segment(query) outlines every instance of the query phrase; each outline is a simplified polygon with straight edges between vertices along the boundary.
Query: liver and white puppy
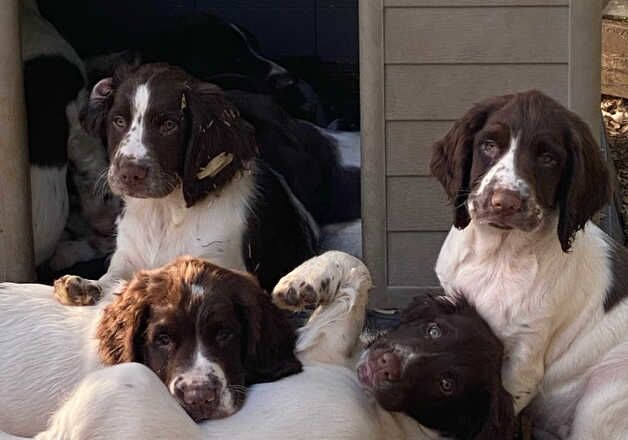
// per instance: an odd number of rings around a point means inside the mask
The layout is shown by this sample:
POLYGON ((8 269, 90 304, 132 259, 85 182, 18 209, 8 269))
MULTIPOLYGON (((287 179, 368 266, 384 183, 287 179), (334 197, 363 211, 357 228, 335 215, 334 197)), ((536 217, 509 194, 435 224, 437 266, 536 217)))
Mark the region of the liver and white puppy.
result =
POLYGON ((599 148, 587 125, 576 115, 540 92, 529 91, 485 100, 471 108, 434 147, 431 168, 454 204, 454 225, 443 245, 436 267, 437 276, 448 293, 462 291, 488 322, 506 346, 503 376, 506 388, 514 396, 517 413, 531 402, 537 425, 558 435, 576 438, 592 438, 582 431, 583 424, 596 431, 596 438, 610 438, 604 434, 619 427, 624 438, 628 433, 625 412, 628 404, 624 396, 605 394, 604 387, 626 387, 618 366, 628 367, 628 356, 621 355, 628 343, 628 301, 624 300, 628 286, 628 252, 603 233, 590 219, 609 200, 610 182, 599 148), (615 368, 601 368, 605 364, 615 368))
POLYGON ((222 266, 254 273, 264 287, 271 289, 281 276, 315 253, 317 245, 315 225, 280 177, 257 159, 258 149, 253 130, 217 86, 197 80, 178 68, 163 64, 149 64, 135 68, 119 69, 114 77, 102 80, 93 89, 84 118, 85 127, 107 140, 110 162, 108 181, 113 192, 123 197, 125 208, 118 222, 116 248, 107 273, 96 283, 67 275, 56 282, 56 295, 66 304, 92 303, 102 292, 107 293, 118 280, 128 279, 135 270, 158 267, 185 253, 206 258, 222 266))
POLYGON ((305 263, 282 279, 273 293, 276 302, 293 310, 318 306, 308 322, 299 332, 296 351, 304 366, 303 372, 272 383, 256 385, 250 389, 245 406, 233 416, 196 425, 170 397, 155 375, 141 365, 127 364, 100 371, 87 377, 53 418, 49 427, 39 438, 62 438, 70 433, 72 438, 87 436, 102 438, 144 438, 317 439, 418 439, 451 438, 512 439, 514 424, 512 399, 502 387, 500 377, 502 345, 474 309, 465 302, 427 296, 417 301, 404 312, 398 328, 371 341, 370 348, 363 349, 359 343, 371 281, 368 270, 359 260, 339 252, 328 252, 305 263))
POLYGON ((156 270, 138 272, 109 306, 72 308, 57 304, 51 296, 51 286, 0 283, 0 409, 0 430, 18 435, 33 435, 45 429, 48 419, 66 399, 68 394, 86 375, 107 365, 129 362, 141 362, 155 373, 182 407, 196 421, 225 417, 237 412, 244 402, 248 385, 272 380, 301 371, 301 365, 294 355, 296 337, 287 319, 250 275, 221 268, 206 261, 185 257, 156 270))

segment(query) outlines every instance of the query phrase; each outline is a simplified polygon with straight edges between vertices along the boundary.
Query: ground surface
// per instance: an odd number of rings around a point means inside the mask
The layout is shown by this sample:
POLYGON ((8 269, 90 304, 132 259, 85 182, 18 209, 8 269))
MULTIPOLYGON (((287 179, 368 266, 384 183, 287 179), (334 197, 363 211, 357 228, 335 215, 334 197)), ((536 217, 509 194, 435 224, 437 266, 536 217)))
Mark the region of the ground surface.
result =
POLYGON ((603 96, 601 106, 608 138, 608 142, 616 170, 622 193, 622 201, 621 212, 624 224, 624 236, 628 238, 628 99, 609 96, 603 96))

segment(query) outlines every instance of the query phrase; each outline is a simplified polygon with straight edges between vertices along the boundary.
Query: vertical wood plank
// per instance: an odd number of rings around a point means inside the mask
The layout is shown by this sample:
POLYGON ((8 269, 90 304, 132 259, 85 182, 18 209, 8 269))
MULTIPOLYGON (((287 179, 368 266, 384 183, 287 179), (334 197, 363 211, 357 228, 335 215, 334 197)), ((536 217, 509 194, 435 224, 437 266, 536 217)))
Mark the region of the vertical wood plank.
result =
POLYGON ((30 177, 26 136, 24 92, 23 85, 19 17, 19 0, 5 0, 0 10, 0 195, 0 281, 9 281, 22 282, 34 280, 34 255, 32 237, 30 190, 30 177))
POLYGON ((568 87, 568 104, 570 109, 580 115, 589 125, 595 135, 599 140, 600 125, 601 63, 601 39, 602 5, 601 0, 570 0, 569 25, 569 64, 568 87))
POLYGON ((363 229, 363 247, 364 259, 371 272, 375 288, 371 296, 371 303, 379 307, 387 306, 386 286, 387 282, 386 269, 386 201, 384 95, 384 25, 383 0, 360 0, 359 6, 360 89, 362 140, 362 207, 363 229))

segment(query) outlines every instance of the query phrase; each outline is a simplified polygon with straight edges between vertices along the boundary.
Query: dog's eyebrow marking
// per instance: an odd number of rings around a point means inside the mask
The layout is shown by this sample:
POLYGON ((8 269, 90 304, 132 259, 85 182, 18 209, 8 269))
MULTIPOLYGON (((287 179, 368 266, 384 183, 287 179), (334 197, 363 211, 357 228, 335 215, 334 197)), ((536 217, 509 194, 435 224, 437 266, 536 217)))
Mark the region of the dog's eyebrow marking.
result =
POLYGON ((489 170, 484 176, 481 181, 476 193, 481 194, 491 183, 496 182, 499 187, 516 191, 526 191, 526 184, 517 174, 515 167, 515 154, 519 147, 519 141, 520 135, 519 133, 511 137, 509 146, 506 152, 489 170))

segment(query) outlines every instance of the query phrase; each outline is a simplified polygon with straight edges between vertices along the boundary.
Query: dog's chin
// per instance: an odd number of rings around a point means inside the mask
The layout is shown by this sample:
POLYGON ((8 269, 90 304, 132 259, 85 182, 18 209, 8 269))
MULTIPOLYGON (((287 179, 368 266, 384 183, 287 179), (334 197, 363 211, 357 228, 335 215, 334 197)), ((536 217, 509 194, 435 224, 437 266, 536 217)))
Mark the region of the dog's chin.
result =
POLYGON ((194 406, 184 404, 183 402, 179 401, 179 403, 191 418, 197 423, 199 423, 208 420, 216 420, 226 418, 236 413, 242 407, 241 403, 232 405, 230 409, 219 403, 214 407, 202 409, 194 406))
POLYGON ((484 225, 498 230, 508 232, 506 231, 518 230, 524 232, 532 232, 538 229, 543 222, 543 218, 538 216, 532 217, 532 216, 501 217, 489 214, 480 215, 476 214, 477 215, 472 215, 472 219, 478 224, 484 225))
POLYGON ((163 198, 171 194, 175 190, 176 186, 175 184, 171 185, 151 185, 150 183, 139 186, 126 185, 118 182, 112 182, 110 186, 112 193, 120 197, 128 198, 147 199, 156 199, 163 198))

